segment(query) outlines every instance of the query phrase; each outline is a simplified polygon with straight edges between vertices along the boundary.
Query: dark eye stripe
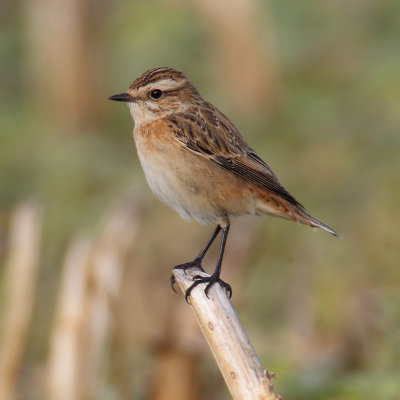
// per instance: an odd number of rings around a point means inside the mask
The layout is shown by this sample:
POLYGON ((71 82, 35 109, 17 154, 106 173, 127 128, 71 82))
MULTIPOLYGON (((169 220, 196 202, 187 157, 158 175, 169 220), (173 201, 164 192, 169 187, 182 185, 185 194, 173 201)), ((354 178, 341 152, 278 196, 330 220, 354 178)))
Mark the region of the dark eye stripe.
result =
POLYGON ((166 95, 173 95, 177 94, 180 90, 181 89, 168 89, 170 90, 165 90, 164 93, 166 95))

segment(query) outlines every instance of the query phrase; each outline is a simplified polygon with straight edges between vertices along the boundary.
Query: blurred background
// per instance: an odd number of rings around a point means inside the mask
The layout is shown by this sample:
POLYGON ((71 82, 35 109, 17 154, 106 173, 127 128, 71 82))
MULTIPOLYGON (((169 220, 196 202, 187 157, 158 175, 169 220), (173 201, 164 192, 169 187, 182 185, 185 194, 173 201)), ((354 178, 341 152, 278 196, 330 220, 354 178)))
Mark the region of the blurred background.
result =
MULTIPOLYGON (((342 234, 344 240, 282 220, 265 217, 234 219, 221 276, 233 285, 233 303, 265 368, 276 373, 275 390, 286 399, 312 400, 400 399, 400 270, 399 266, 400 128, 400 2, 393 0, 318 1, 260 0, 136 0, 36 0, 22 1, 0 0, 0 279, 0 399, 214 400, 231 398, 182 296, 174 294, 169 287, 170 267, 193 259, 214 228, 187 223, 153 197, 146 183, 132 141, 133 124, 126 106, 108 101, 108 96, 124 91, 138 75, 155 66, 170 66, 184 71, 203 95, 233 120, 248 142, 272 168, 286 188, 313 214, 342 234)), ((214 247, 204 265, 211 272, 217 254, 214 247)))

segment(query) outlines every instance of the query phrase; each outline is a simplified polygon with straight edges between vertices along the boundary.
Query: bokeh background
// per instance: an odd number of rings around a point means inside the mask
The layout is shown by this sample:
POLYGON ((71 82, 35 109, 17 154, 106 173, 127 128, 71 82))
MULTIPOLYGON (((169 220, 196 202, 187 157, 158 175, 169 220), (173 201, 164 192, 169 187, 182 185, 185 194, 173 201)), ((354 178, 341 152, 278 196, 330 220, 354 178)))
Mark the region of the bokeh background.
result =
MULTIPOLYGON (((282 220, 265 217, 234 219, 222 274, 233 285, 233 301, 265 368, 276 372, 275 390, 286 399, 334 400, 400 399, 400 271, 399 264, 400 146, 400 2, 393 0, 334 1, 246 0, 136 0, 28 0, 0 0, 0 246, 1 284, 0 399, 103 399, 200 400, 229 399, 229 394, 183 298, 169 290, 170 267, 194 258, 213 228, 185 222, 155 199, 147 186, 131 138, 133 125, 126 106, 108 101, 108 96, 124 91, 140 73, 157 66, 170 66, 184 71, 203 94, 235 122, 247 141, 274 170, 286 188, 316 216, 342 234, 343 240, 282 220)), ((215 248, 205 262, 211 272, 216 255, 215 248)))

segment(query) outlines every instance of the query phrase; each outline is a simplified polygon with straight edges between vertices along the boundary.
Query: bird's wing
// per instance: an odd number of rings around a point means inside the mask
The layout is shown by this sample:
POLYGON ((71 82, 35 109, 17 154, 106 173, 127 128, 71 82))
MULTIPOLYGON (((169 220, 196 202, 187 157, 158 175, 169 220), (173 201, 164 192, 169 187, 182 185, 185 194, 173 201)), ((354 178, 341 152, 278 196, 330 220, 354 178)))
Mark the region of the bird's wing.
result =
POLYGON ((286 191, 270 168, 246 143, 234 125, 218 110, 209 103, 203 103, 201 108, 193 108, 184 113, 170 116, 168 122, 169 128, 172 129, 178 142, 190 150, 208 159, 223 168, 260 187, 278 195, 294 206, 303 209, 302 205, 286 191))

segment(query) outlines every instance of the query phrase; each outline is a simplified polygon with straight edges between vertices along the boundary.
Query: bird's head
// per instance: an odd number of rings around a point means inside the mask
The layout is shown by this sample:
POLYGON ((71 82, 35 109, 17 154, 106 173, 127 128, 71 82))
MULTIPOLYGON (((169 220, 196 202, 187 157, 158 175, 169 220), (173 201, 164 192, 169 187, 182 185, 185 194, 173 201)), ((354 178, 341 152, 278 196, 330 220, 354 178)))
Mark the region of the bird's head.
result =
POLYGON ((182 72, 166 67, 148 70, 134 81, 126 92, 109 97, 111 100, 127 102, 136 125, 147 123, 157 119, 162 118, 175 112, 182 112, 199 99, 201 99, 199 94, 191 82, 185 76, 182 72))

